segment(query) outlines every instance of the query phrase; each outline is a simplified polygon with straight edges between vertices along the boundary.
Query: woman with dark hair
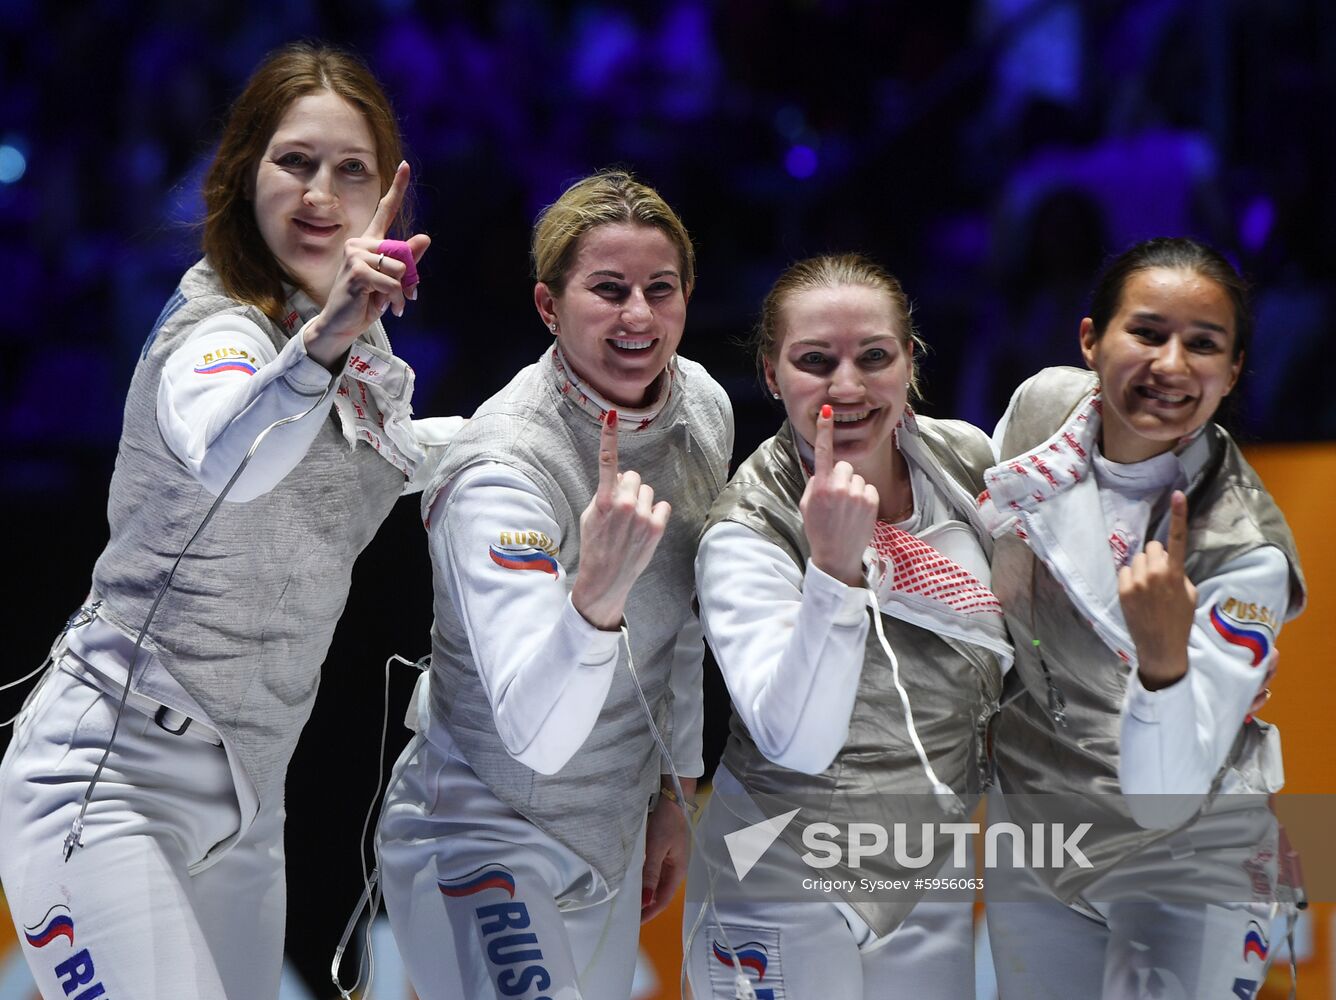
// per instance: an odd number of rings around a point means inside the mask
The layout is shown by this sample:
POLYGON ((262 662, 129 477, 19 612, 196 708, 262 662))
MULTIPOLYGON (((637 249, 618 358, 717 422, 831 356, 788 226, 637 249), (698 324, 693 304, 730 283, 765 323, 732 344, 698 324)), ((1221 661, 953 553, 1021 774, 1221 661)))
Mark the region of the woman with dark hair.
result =
POLYGON ((623 1000, 631 994, 640 924, 666 907, 685 873, 688 833, 682 807, 702 770, 702 637, 693 609, 692 561, 704 516, 726 477, 733 430, 729 397, 702 367, 677 354, 695 276, 694 249, 683 223, 657 192, 622 171, 604 171, 574 183, 539 216, 532 238, 535 310, 555 342, 474 413, 423 493, 435 587, 431 666, 415 698, 417 735, 400 756, 377 835, 389 915, 415 989, 424 1000, 525 996, 623 1000))
POLYGON ((1018 653, 993 738, 1002 795, 990 804, 990 822, 1090 821, 1079 846, 1086 863, 989 871, 989 927, 1002 998, 1054 997, 1253 996, 1266 971, 1271 920, 1285 900, 1277 869, 1278 834, 1265 798, 1282 784, 1278 732, 1251 715, 1261 704, 1279 626, 1303 609, 1304 587, 1294 542, 1283 517, 1230 437, 1212 418, 1240 378, 1251 327, 1244 281, 1218 252, 1189 239, 1155 239, 1136 245, 1113 261, 1100 280, 1079 335, 1088 370, 1047 368, 1019 387, 994 436, 1000 463, 988 471, 980 509, 995 539, 993 579, 1018 653))
POLYGON ((695 565, 702 623, 732 698, 731 732, 699 830, 701 849, 692 859, 684 936, 691 990, 696 997, 733 997, 738 975, 748 977, 756 995, 859 1000, 887 995, 951 998, 973 996, 973 869, 948 827, 919 835, 927 825, 962 821, 987 782, 986 732, 1011 655, 997 601, 988 588, 988 560, 973 502, 992 456, 986 433, 964 422, 921 417, 913 412, 919 342, 906 295, 896 278, 860 254, 805 259, 786 268, 763 302, 756 347, 766 385, 784 407, 787 421, 740 466, 710 512, 695 565), (741 871, 730 843, 779 816, 779 840, 741 871), (831 833, 824 858, 806 861, 807 833, 824 827, 831 833), (898 840, 875 847, 875 829, 898 840), (817 875, 831 888, 808 893, 817 875), (924 891, 939 878, 946 892, 924 891))
MULTIPOLYGON (((109 501, 110 540, 93 569, 91 594, 57 639, 46 674, 24 707, 0 773, 0 877, 30 965, 44 996, 259 998, 277 996, 284 935, 283 787, 288 762, 314 701, 322 662, 348 595, 352 565, 426 456, 425 431, 409 422, 412 370, 392 354, 379 317, 416 297, 416 265, 430 239, 384 240, 402 217, 409 176, 393 111, 368 69, 346 53, 303 43, 275 52, 257 69, 231 111, 205 183, 204 258, 187 271, 153 327, 131 381, 109 501)), ((442 443, 453 424, 433 426, 442 443)))

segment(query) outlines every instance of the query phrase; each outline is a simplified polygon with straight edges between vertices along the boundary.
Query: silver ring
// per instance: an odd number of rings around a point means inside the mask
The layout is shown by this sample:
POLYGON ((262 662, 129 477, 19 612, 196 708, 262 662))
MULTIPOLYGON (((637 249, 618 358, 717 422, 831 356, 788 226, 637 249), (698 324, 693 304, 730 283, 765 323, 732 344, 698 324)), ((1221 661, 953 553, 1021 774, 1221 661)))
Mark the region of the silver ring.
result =
POLYGON ((386 255, 385 253, 381 253, 377 259, 374 266, 376 270, 383 273, 382 265, 386 255))

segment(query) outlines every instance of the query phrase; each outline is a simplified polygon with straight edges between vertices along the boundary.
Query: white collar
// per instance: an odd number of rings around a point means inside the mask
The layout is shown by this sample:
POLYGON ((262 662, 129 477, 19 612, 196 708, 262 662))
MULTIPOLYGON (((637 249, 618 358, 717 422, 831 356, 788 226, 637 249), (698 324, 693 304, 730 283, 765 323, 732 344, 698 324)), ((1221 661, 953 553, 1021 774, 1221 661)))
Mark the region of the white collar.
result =
POLYGON ((665 370, 656 383, 660 388, 658 396, 650 406, 639 408, 626 407, 612 402, 578 377, 557 341, 551 354, 560 392, 601 424, 609 410, 617 410, 619 430, 639 430, 649 427, 664 409, 672 395, 676 378, 676 354, 670 358, 665 370))

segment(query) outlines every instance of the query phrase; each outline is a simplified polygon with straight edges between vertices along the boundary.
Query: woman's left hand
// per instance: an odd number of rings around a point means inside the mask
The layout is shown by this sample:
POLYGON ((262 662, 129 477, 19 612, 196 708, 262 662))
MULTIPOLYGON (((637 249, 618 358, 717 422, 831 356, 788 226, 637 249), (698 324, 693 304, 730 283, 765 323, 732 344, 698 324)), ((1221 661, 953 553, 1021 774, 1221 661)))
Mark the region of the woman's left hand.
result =
MULTIPOLYGON (((646 923, 667 907, 685 877, 691 842, 681 805, 661 795, 655 808, 648 816, 646 835, 645 859, 643 868, 641 922, 646 923)), ((681 778, 684 793, 690 798, 694 795, 695 783, 693 779, 681 778)))
MULTIPOLYGON (((407 272, 406 264, 380 252, 379 248, 398 212, 409 183, 410 169, 407 163, 401 163, 389 189, 379 202, 376 212, 361 237, 350 239, 345 242, 343 259, 321 313, 306 326, 304 333, 308 354, 333 372, 337 371, 352 342, 389 308, 402 316, 408 291, 401 283, 407 272)), ((420 260, 430 245, 430 236, 417 234, 406 240, 415 262, 420 260)))
POLYGON ((1119 597, 1125 619, 1136 649, 1140 681, 1148 691, 1173 685, 1188 671, 1188 641, 1196 609, 1197 591, 1184 572, 1187 543, 1187 501, 1182 491, 1175 491, 1171 498, 1170 524, 1167 548, 1153 540, 1118 572, 1119 597))

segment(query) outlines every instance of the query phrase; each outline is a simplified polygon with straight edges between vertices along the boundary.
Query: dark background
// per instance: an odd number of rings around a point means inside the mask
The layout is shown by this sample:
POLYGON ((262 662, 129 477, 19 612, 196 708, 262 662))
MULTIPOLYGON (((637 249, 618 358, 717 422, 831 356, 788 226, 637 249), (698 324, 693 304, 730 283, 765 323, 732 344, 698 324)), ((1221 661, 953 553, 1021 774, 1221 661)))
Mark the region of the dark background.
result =
MULTIPOLYGON (((677 207, 697 241, 699 276, 682 353, 707 364, 735 399, 740 460, 779 423, 740 347, 766 289, 788 261, 821 251, 864 250, 903 279, 927 343, 924 413, 965 417, 991 429, 1015 383, 1045 363, 1079 363, 1075 334, 1094 275, 1104 257, 1147 235, 1197 234, 1225 250, 1257 286, 1258 327, 1234 428, 1245 442, 1336 439, 1336 404, 1325 324, 1332 307, 1336 7, 1322 0, 942 0, 938 2, 663 2, 647 7, 520 0, 432 5, 410 1, 194 3, 0 1, 0 246, 6 362, 0 369, 0 423, 13 654, 0 681, 30 670, 87 590, 89 570, 106 537, 105 500, 125 390, 140 346, 180 274, 196 257, 199 182, 228 103, 265 52, 296 37, 347 44, 369 61, 395 102, 416 169, 419 227, 433 236, 418 303, 388 333, 418 374, 418 415, 468 413, 549 342, 532 308, 526 249, 533 216, 571 180, 610 163, 630 166, 677 207)), ((321 996, 333 945, 358 892, 357 836, 375 781, 383 661, 394 651, 414 659, 428 650, 431 578, 415 502, 402 502, 357 566, 349 611, 336 634, 319 701, 288 780, 289 951, 321 996)), ((388 756, 397 756, 411 671, 395 668, 388 756)), ((709 693, 711 740, 718 739, 726 696, 709 693)), ((18 709, 21 692, 0 694, 3 717, 18 709)))

